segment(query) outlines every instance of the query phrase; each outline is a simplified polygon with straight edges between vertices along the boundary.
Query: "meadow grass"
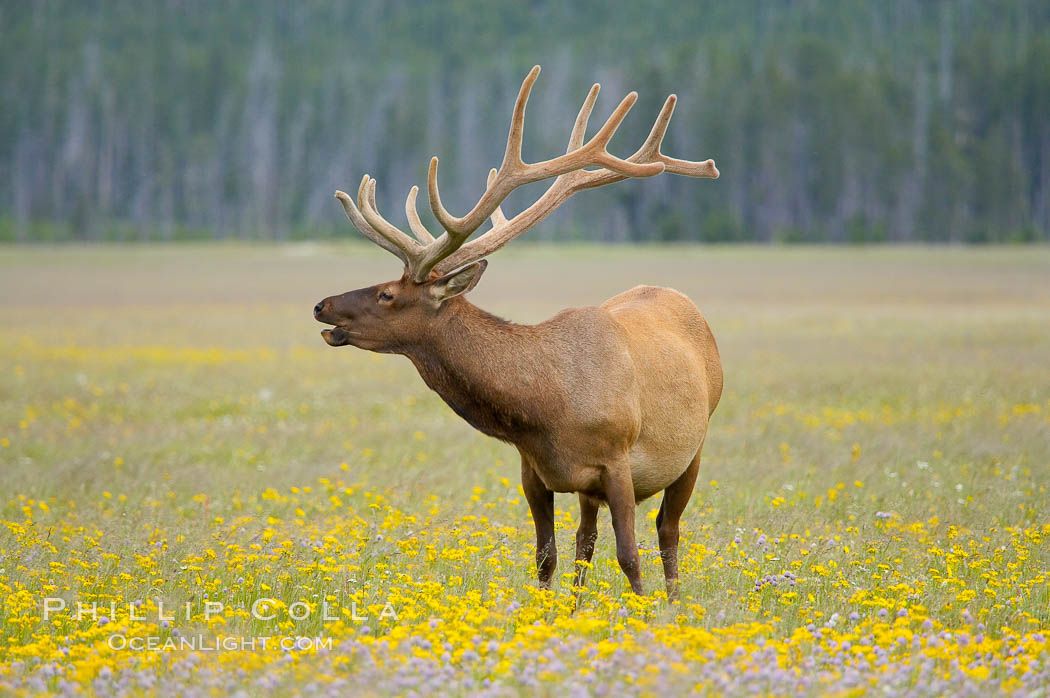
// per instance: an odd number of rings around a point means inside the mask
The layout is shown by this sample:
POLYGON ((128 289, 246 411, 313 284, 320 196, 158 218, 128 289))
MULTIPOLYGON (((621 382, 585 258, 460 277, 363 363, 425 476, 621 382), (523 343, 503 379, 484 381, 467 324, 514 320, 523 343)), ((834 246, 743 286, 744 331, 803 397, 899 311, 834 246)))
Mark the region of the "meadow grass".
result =
POLYGON ((655 537, 656 497, 640 505, 637 525, 648 596, 633 597, 616 562, 608 513, 603 509, 593 567, 576 613, 569 583, 577 509, 574 495, 556 495, 559 568, 553 593, 535 588, 532 520, 518 483, 517 451, 475 432, 429 391, 405 358, 324 346, 309 310, 322 297, 398 276, 391 257, 358 244, 232 245, 195 246, 0 247, 0 692, 93 691, 171 694, 186 692, 429 693, 812 693, 878 690, 918 694, 1044 691, 1050 675, 1050 516, 1050 250, 1043 248, 520 247, 497 255, 471 300, 514 321, 535 322, 566 306, 593 304, 640 282, 676 287, 696 301, 715 331, 725 370, 725 393, 711 423, 696 490, 682 521, 682 604, 667 605, 655 537), (332 647, 140 651, 113 648, 115 635, 125 638, 330 638, 332 647), (272 598, 273 620, 252 617, 252 602, 272 598), (66 600, 68 609, 43 619, 48 596, 66 600), (73 616, 75 602, 98 603, 98 613, 73 616), (310 610, 301 621, 287 613, 298 600, 310 610), (160 605, 179 610, 176 620, 160 620, 160 605), (336 621, 318 610, 327 599, 336 621))

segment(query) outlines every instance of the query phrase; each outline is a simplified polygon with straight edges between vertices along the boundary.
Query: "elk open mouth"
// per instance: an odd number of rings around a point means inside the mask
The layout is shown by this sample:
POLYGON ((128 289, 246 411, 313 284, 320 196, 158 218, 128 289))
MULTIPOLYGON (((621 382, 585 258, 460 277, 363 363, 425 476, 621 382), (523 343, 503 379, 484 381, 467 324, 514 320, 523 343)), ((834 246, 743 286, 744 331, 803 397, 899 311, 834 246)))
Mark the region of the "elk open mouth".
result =
POLYGON ((321 335, 326 343, 331 346, 336 347, 347 345, 350 341, 350 332, 339 326, 327 329, 321 331, 321 335))

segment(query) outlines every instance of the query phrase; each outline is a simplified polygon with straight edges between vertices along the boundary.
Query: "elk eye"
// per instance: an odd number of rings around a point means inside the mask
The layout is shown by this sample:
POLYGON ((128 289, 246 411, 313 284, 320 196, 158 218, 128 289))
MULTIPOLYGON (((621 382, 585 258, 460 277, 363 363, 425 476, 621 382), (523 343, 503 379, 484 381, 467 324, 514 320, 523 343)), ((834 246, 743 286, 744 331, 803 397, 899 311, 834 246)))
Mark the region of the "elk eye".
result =
POLYGON ((385 302, 390 302, 395 298, 391 294, 386 291, 381 291, 379 295, 379 300, 385 302))

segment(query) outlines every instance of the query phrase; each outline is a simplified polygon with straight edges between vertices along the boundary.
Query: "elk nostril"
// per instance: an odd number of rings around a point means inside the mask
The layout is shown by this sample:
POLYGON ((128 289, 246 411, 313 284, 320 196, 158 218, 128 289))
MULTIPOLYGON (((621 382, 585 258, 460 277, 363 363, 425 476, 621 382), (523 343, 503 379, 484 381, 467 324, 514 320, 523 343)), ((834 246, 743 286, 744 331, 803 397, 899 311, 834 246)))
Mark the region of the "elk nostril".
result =
POLYGON ((324 308, 324 301, 320 301, 315 305, 313 310, 315 317, 319 315, 323 312, 324 308))

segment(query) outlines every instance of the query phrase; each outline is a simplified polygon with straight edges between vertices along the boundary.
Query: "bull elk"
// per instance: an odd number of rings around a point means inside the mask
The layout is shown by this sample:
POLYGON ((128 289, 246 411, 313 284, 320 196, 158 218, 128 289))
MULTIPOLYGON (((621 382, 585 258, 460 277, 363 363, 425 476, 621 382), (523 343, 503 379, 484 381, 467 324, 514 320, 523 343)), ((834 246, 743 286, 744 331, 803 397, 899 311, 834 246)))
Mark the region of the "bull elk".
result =
POLYGON ((548 589, 556 566, 554 492, 578 492, 582 518, 576 536, 576 587, 582 587, 597 537, 596 518, 602 503, 610 508, 618 562, 636 594, 643 594, 635 527, 636 503, 664 490, 656 525, 669 598, 678 598, 677 552, 680 518, 693 490, 710 417, 720 398, 723 379, 717 346, 705 318, 685 295, 667 288, 639 286, 611 298, 598 307, 570 308, 537 325, 519 325, 499 318, 475 306, 463 297, 480 281, 489 255, 541 221, 574 193, 623 180, 668 172, 693 177, 718 178, 714 161, 692 162, 665 156, 660 149, 677 97, 669 96, 640 150, 625 160, 608 153, 608 143, 638 97, 630 92, 596 133, 585 142, 587 124, 600 88, 593 85, 575 121, 564 156, 526 165, 521 156, 526 101, 541 69, 536 65, 523 82, 514 107, 504 158, 499 169, 490 171, 483 196, 465 216, 455 217, 442 204, 437 182, 438 158, 430 160, 428 183, 430 207, 444 232, 435 237, 421 222, 416 208, 417 186, 407 194, 406 212, 411 238, 377 211, 374 178, 364 175, 355 201, 342 191, 335 192, 352 224, 371 241, 397 256, 405 266, 400 279, 325 298, 313 308, 316 320, 332 326, 321 333, 327 344, 407 355, 425 382, 458 414, 479 431, 514 445, 520 453, 522 486, 536 526, 538 580, 548 589), (518 215, 507 220, 500 204, 516 187, 555 177, 545 193, 518 215), (467 239, 489 219, 492 227, 471 242, 467 239))

